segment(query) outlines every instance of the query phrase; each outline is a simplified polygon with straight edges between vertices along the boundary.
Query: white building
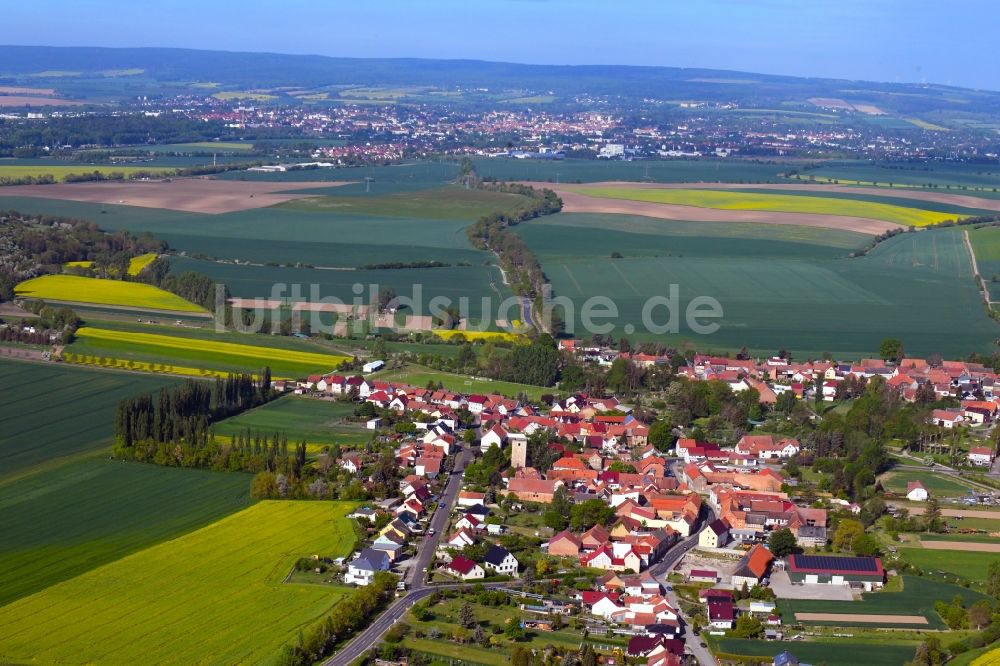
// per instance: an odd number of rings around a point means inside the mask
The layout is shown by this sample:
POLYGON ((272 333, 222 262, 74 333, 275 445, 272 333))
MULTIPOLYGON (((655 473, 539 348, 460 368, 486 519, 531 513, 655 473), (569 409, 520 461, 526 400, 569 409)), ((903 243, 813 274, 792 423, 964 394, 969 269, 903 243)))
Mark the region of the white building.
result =
POLYGON ((604 158, 608 159, 622 157, 624 156, 624 144, 616 144, 610 143, 603 146, 600 150, 598 156, 600 158, 604 158))
POLYGON ((390 562, 388 555, 384 552, 370 548, 366 548, 359 553, 357 557, 348 564, 348 571, 345 577, 345 583, 363 586, 370 584, 377 572, 389 570, 390 562))
POLYGON ((923 484, 918 480, 908 482, 906 497, 911 501, 926 501, 928 498, 928 492, 923 484))
POLYGON ((499 575, 503 575, 516 576, 518 572, 518 562, 514 556, 504 548, 498 545, 493 545, 487 552, 484 559, 484 567, 493 571, 499 575))

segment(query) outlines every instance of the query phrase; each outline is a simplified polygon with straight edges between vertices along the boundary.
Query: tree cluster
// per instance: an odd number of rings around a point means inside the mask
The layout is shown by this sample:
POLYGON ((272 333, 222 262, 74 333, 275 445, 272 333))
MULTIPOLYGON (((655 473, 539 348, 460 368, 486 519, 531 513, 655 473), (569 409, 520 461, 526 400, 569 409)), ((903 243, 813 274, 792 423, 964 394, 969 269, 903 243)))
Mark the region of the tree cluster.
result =
POLYGON ((117 407, 115 422, 116 454, 135 459, 148 460, 165 447, 177 447, 183 444, 194 450, 204 449, 209 443, 212 423, 261 405, 273 398, 274 394, 270 386, 270 370, 265 367, 258 377, 242 374, 217 379, 214 385, 191 380, 172 390, 165 388, 155 395, 147 393, 120 401, 117 407))
POLYGON ((369 585, 358 588, 347 597, 335 605, 329 615, 306 634, 300 634, 295 644, 285 646, 276 662, 280 666, 310 666, 330 654, 335 646, 343 642, 354 633, 366 626, 377 611, 385 605, 393 596, 398 578, 394 575, 387 572, 377 572, 369 585))
POLYGON ((550 189, 537 190, 533 187, 510 183, 485 183, 480 184, 482 188, 500 192, 518 194, 529 198, 527 203, 511 211, 495 212, 483 216, 467 229, 468 238, 476 248, 494 251, 512 289, 516 294, 533 299, 542 294, 546 279, 537 258, 520 236, 508 229, 530 219, 558 212, 562 209, 562 200, 550 189))

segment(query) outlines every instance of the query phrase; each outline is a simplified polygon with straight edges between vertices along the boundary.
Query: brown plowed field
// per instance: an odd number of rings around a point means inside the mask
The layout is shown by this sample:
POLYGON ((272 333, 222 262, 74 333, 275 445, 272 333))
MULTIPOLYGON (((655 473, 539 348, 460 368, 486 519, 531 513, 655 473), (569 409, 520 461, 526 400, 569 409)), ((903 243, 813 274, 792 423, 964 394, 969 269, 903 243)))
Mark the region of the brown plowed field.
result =
POLYGON ((877 624, 901 624, 924 625, 929 624, 926 617, 914 615, 896 615, 862 614, 822 613, 805 613, 799 612, 794 614, 797 621, 804 621, 845 622, 849 624, 859 622, 877 624))
POLYGON ((1000 543, 987 543, 963 541, 935 541, 921 540, 920 543, 924 549, 975 552, 1000 553, 1000 543))
POLYGON ((11 186, 0 188, 0 196, 20 196, 108 204, 115 204, 209 214, 227 213, 271 206, 293 200, 317 195, 296 192, 296 190, 323 188, 344 185, 348 181, 312 182, 279 182, 222 180, 206 178, 175 178, 169 180, 124 182, 114 181, 11 186))

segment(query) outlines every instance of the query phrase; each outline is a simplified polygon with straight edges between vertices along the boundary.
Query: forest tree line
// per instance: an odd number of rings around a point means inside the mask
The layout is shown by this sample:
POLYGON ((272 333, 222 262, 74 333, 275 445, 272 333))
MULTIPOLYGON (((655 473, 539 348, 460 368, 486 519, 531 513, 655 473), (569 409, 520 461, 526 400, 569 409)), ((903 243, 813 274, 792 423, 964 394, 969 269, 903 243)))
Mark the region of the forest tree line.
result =
POLYGON ((271 377, 270 368, 264 368, 258 377, 247 374, 236 374, 217 379, 213 385, 189 379, 175 389, 161 389, 157 394, 145 393, 120 401, 117 407, 114 427, 116 444, 115 452, 123 457, 145 460, 152 458, 160 447, 174 447, 184 444, 194 450, 202 449, 209 443, 211 424, 266 403, 276 395, 270 387, 271 377))
POLYGON ((482 216, 466 230, 470 242, 477 248, 492 251, 496 254, 512 289, 516 294, 533 299, 542 294, 546 279, 537 258, 520 236, 508 229, 527 220, 559 212, 562 208, 562 201, 555 192, 547 188, 539 190, 529 186, 512 183, 485 181, 478 184, 481 189, 504 193, 516 194, 529 198, 527 203, 511 211, 495 212, 482 216))

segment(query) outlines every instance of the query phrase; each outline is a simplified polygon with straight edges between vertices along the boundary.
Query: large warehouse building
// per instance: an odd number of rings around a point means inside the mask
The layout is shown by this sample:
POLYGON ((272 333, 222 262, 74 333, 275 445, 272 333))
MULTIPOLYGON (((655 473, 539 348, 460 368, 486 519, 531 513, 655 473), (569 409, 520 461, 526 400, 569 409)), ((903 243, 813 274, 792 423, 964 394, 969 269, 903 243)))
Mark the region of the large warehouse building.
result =
POLYGON ((885 573, 880 559, 875 557, 842 557, 794 554, 787 557, 787 572, 792 583, 850 585, 854 587, 862 587, 868 591, 882 587, 885 580, 885 573))

